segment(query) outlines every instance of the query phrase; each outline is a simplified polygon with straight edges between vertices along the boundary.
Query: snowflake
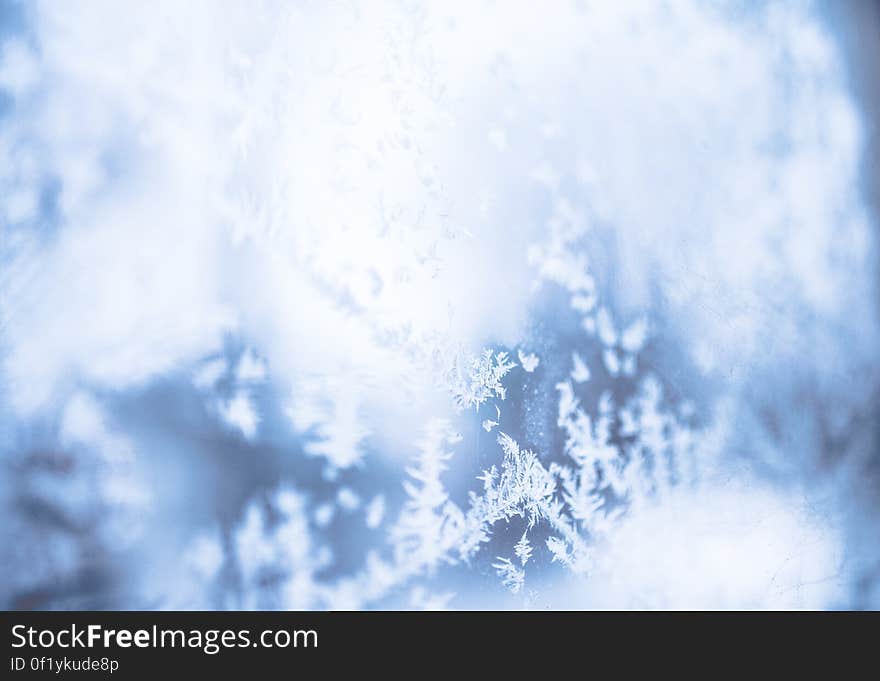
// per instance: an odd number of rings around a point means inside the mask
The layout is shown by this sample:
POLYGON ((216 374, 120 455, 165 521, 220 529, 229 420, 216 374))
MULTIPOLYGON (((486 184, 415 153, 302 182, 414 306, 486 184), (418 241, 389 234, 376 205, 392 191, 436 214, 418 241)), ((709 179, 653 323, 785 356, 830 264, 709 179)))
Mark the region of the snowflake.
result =
POLYGON ((462 409, 472 407, 477 408, 489 399, 495 397, 504 400, 507 393, 501 381, 516 364, 510 360, 507 353, 502 351, 495 353, 490 349, 486 349, 478 356, 462 367, 460 361, 456 361, 450 376, 450 383, 454 401, 458 408, 462 409))
POLYGON ((518 358, 523 369, 528 373, 534 372, 540 361, 537 355, 533 353, 528 354, 524 354, 522 350, 518 350, 518 358))
POLYGON ((514 594, 518 593, 523 587, 525 578, 525 571, 514 564, 507 558, 499 557, 493 566, 502 580, 503 585, 509 589, 514 594))
POLYGON ((527 532, 523 532, 522 536, 515 546, 514 551, 515 555, 520 559, 522 566, 525 566, 532 554, 533 549, 527 537, 527 532))

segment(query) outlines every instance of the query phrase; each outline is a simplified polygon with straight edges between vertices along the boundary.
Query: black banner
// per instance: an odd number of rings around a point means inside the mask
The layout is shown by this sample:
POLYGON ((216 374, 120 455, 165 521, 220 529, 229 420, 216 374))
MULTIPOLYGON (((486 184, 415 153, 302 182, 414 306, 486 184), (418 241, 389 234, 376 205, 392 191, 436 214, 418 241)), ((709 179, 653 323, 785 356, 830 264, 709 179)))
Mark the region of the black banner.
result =
POLYGON ((765 671, 772 661, 782 670, 803 666, 815 672, 823 665, 837 676, 844 667, 875 650, 880 617, 875 613, 662 613, 580 612, 6 612, 2 615, 6 653, 1 678, 155 678, 159 675, 229 675, 260 674, 343 673, 354 668, 358 674, 386 670, 409 671, 413 677, 430 676, 443 668, 447 674, 469 678, 475 665, 522 671, 526 667, 556 672, 562 663, 584 678, 612 668, 615 675, 651 667, 672 670, 698 663, 714 675, 717 670, 765 671))

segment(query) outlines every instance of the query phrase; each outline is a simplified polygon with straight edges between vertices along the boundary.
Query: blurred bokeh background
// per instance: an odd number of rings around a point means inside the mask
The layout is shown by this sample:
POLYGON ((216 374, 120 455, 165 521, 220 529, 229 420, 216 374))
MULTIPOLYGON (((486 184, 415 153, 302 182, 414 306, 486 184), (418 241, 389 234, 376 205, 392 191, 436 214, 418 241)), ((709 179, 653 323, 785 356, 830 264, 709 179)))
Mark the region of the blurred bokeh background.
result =
POLYGON ((880 364, 878 212, 880 208, 880 6, 875 2, 515 2, 216 3, 20 2, 0 3, 0 597, 5 608, 877 608, 880 604, 880 364))

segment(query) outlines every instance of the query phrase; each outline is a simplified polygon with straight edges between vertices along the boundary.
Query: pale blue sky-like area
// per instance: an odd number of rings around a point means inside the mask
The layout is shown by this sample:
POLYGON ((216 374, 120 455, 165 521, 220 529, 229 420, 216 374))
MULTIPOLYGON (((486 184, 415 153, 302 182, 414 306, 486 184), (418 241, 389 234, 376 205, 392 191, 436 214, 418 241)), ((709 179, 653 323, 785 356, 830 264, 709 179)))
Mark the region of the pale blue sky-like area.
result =
POLYGON ((0 3, 0 555, 0 597, 5 608, 243 609, 578 608, 880 608, 877 269, 875 60, 880 44, 880 13, 859 2, 491 2, 6 2, 0 3))

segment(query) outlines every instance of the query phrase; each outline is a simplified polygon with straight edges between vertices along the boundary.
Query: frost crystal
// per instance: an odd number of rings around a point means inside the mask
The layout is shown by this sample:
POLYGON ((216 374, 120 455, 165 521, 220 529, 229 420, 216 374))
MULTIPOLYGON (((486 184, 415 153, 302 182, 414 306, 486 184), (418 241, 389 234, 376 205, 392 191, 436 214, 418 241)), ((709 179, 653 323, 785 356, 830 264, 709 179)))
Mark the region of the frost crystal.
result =
POLYGON ((525 578, 525 572, 512 563, 508 558, 499 557, 493 565, 501 579, 503 584, 514 594, 518 593, 522 589, 525 578))
POLYGON ((508 358, 508 353, 501 351, 497 353, 488 348, 478 357, 466 362, 464 366, 457 359, 450 378, 451 389, 455 403, 459 408, 477 408, 489 399, 495 397, 504 400, 506 395, 502 380, 513 367, 518 366, 508 358))
POLYGON ((528 539, 526 531, 524 532, 521 538, 515 546, 514 551, 516 556, 520 559, 522 566, 525 566, 531 556, 533 549, 528 539))
POLYGON ((518 350, 518 358, 523 369, 528 373, 534 372, 538 365, 540 360, 539 360, 538 356, 533 353, 529 354, 524 354, 522 350, 518 350))

